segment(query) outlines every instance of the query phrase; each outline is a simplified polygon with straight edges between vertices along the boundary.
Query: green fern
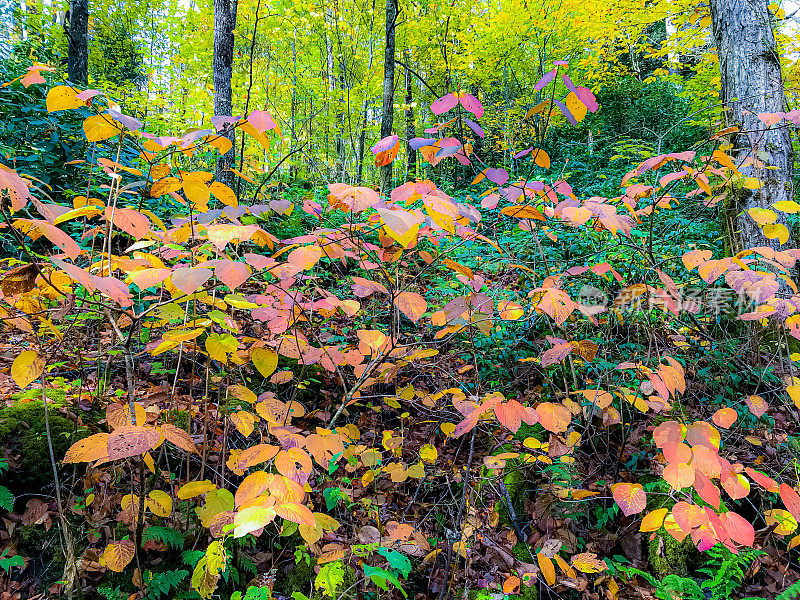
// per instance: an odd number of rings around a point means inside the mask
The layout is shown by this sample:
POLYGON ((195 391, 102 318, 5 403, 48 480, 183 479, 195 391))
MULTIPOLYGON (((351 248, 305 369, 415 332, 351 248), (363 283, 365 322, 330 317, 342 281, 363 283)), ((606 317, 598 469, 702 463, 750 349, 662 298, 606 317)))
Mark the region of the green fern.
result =
POLYGON ((708 550, 706 564, 697 570, 711 578, 703 582, 702 588, 710 590, 712 600, 727 600, 732 597, 734 591, 741 587, 744 580, 746 571, 759 556, 764 554, 763 551, 752 549, 743 549, 737 555, 721 544, 717 544, 708 550))
POLYGON ((13 510, 14 500, 14 496, 6 486, 0 486, 0 508, 9 511, 9 512, 13 510))
POLYGON ((776 598, 776 600, 797 600, 800 596, 800 580, 779 594, 776 598))
POLYGON ((200 559, 205 556, 205 552, 200 550, 187 550, 182 553, 182 560, 183 564, 189 566, 194 567, 200 559))
POLYGON ((147 583, 147 598, 150 600, 156 600, 168 594, 173 587, 177 589, 181 582, 190 574, 188 570, 179 570, 169 571, 158 573, 149 572, 150 579, 147 583))
POLYGON ((627 577, 636 576, 640 577, 649 583, 654 588, 653 595, 660 600, 674 600, 679 597, 682 600, 705 600, 705 596, 700 586, 693 579, 673 574, 666 577, 660 581, 650 574, 634 567, 629 567, 621 565, 616 565, 617 569, 627 577))
POLYGON ((125 593, 119 588, 113 588, 107 585, 97 587, 97 591, 99 595, 107 600, 124 600, 130 595, 125 593))
POLYGON ((176 530, 169 527, 151 526, 144 529, 142 537, 143 543, 152 540, 159 541, 169 546, 174 549, 181 550, 184 548, 185 540, 182 534, 176 530))

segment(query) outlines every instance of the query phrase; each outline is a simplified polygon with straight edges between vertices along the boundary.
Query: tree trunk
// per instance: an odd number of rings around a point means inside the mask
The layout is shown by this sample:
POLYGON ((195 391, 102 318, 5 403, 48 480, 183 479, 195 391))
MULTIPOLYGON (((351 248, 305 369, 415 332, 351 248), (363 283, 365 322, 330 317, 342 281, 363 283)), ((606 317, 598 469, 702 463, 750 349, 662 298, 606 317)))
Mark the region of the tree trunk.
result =
MULTIPOLYGON (((406 152, 407 156, 406 173, 406 179, 411 181, 414 177, 416 172, 416 151, 408 142, 416 136, 416 131, 414 118, 412 82, 412 77, 409 69, 405 69, 405 101, 406 131, 407 145, 406 152)), ((406 50, 404 57, 407 66, 410 62, 410 53, 406 50)))
MULTIPOLYGON (((385 24, 386 36, 384 66, 383 97, 381 124, 381 139, 391 135, 393 124, 395 57, 395 27, 398 14, 398 0, 386 0, 386 16, 385 24)), ((387 192, 391 184, 392 174, 392 168, 390 164, 380 167, 380 188, 382 192, 387 192)))
MULTIPOLYGON (((784 90, 779 59, 767 0, 711 0, 712 27, 718 53, 721 78, 721 100, 724 105, 726 126, 738 126, 742 133, 735 135, 733 153, 743 177, 756 177, 763 182, 763 188, 755 190, 741 188, 737 190, 732 209, 734 213, 735 239, 741 250, 759 246, 780 247, 780 241, 768 239, 747 212, 749 208, 770 208, 774 202, 792 199, 793 158, 789 130, 785 128, 767 130, 763 122, 758 119, 758 114, 781 112, 785 110, 784 90)), ((786 214, 778 211, 778 223, 786 224, 786 214)))
POLYGON ((68 77, 71 83, 85 87, 88 83, 88 0, 73 0, 70 8, 68 28, 68 77))
MULTIPOLYGON (((236 24, 238 0, 214 0, 214 42, 213 65, 214 99, 214 114, 218 116, 232 116, 232 78, 234 43, 234 31, 236 24)), ((235 156, 235 130, 231 127, 226 136, 231 140, 232 148, 226 153, 218 158, 216 168, 216 180, 234 188, 234 176, 230 170, 235 156)))

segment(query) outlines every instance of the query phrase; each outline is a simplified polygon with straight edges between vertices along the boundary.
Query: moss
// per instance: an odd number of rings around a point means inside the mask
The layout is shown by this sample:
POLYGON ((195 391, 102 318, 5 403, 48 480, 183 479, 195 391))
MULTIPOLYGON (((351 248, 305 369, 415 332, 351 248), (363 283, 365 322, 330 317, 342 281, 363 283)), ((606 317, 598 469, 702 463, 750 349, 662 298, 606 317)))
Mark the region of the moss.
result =
MULTIPOLYGON (((18 402, 11 406, 0 410, 0 447, 4 447, 20 457, 20 467, 11 472, 7 478, 10 487, 16 491, 39 490, 45 485, 53 482, 44 416, 44 403, 40 400, 31 400, 26 402, 18 402)), ((49 417, 51 436, 56 461, 60 461, 73 442, 87 435, 85 430, 76 431, 75 424, 55 410, 64 399, 62 390, 60 402, 57 394, 53 393, 53 403, 49 404, 49 417)), ((20 395, 30 396, 30 392, 37 392, 41 398, 41 390, 31 390, 20 395)), ((56 393, 61 390, 51 390, 56 393)))
MULTIPOLYGON (((494 600, 503 598, 507 596, 497 591, 491 591, 487 589, 479 589, 475 588, 468 591, 467 600, 494 600)), ((513 597, 522 600, 537 600, 537 587, 535 583, 529 586, 522 584, 518 593, 513 597)))
POLYGON ((523 441, 527 438, 532 437, 540 441, 545 441, 546 437, 544 428, 540 424, 530 425, 523 422, 517 431, 514 436, 515 440, 523 441))
POLYGON ((699 561, 699 554, 690 537, 679 543, 669 534, 655 536, 648 544, 648 553, 650 564, 654 573, 660 578, 673 574, 685 577, 693 572, 699 561))
MULTIPOLYGON (((523 506, 526 490, 525 474, 521 469, 521 463, 512 459, 507 462, 506 468, 507 472, 503 479, 507 491, 515 512, 518 516, 520 514, 523 506)), ((511 525, 511 521, 505 500, 497 504, 501 523, 507 525, 511 525)))

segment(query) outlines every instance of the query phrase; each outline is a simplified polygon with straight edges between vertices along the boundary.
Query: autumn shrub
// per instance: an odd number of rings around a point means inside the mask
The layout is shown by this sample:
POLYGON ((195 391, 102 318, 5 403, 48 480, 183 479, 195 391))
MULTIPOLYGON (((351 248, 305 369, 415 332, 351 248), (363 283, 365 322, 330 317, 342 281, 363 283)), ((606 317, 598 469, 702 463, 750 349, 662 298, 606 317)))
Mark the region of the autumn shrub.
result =
MULTIPOLYGON (((264 588, 294 597, 345 597, 365 593, 441 595, 471 588, 526 596, 600 587, 612 596, 641 575, 614 565, 623 544, 658 544, 649 566, 678 577, 684 569, 658 547, 684 548, 727 564, 768 543, 783 549, 797 543, 800 494, 779 475, 790 467, 788 455, 767 458, 752 450, 788 424, 786 394, 800 407, 800 393, 786 339, 800 336, 797 314, 776 291, 800 257, 796 251, 760 247, 724 257, 708 225, 695 222, 737 186, 750 185, 724 151, 725 132, 690 150, 665 148, 622 175, 616 195, 584 197, 549 167, 551 157, 540 145, 514 149, 513 167, 493 167, 456 135, 480 136, 484 106, 472 93, 449 93, 430 105, 434 115, 454 118, 412 142, 432 169, 444 160, 469 173, 475 193, 452 196, 429 180, 411 180, 382 195, 373 189, 332 181, 322 193, 256 194, 262 183, 237 169, 237 191, 213 177, 210 157, 232 150, 224 126, 263 149, 281 135, 271 113, 258 109, 176 137, 156 136, 99 91, 56 85, 45 94, 49 119, 78 114, 90 151, 80 169, 92 179, 70 204, 48 201, 18 169, 1 168, 2 220, 23 262, 9 263, 1 281, 3 326, 20 341, 9 374, 21 390, 46 386, 42 401, 29 402, 55 442, 62 425, 91 427, 91 436, 37 454, 54 471, 54 500, 27 504, 19 522, 56 524, 63 536, 64 570, 52 589, 72 594, 78 585, 102 589, 105 597, 183 595, 260 597, 264 588), (784 343, 779 371, 759 358, 759 343, 728 333, 741 321, 784 343), (740 314, 721 315, 689 286, 705 294, 728 289, 741 295, 740 314), (81 381, 76 387, 56 376, 66 367, 81 381), (469 574, 481 560, 493 566, 476 579, 469 574), (678 244, 677 232, 697 236, 689 248, 678 244)), ((600 108, 591 90, 573 84, 561 60, 539 83, 547 99, 530 116, 581 124, 600 108)), ((401 140, 393 134, 372 146, 377 166, 392 164, 401 140)), ((773 212, 753 212, 751 217, 776 240, 789 234, 773 212)), ((36 86, 47 67, 34 65, 7 87, 36 86)), ((799 212, 800 205, 783 204, 776 211, 799 212)))

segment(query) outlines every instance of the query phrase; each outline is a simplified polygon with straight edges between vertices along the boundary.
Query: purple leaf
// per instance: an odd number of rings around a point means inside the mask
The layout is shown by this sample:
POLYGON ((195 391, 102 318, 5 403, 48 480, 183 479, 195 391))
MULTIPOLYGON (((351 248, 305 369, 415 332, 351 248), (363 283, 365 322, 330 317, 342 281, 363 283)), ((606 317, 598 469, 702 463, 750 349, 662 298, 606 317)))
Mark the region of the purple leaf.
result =
POLYGON ((211 122, 215 127, 218 132, 227 125, 235 124, 239 119, 239 117, 235 117, 222 115, 211 116, 211 122))
POLYGON ((130 131, 135 131, 143 127, 143 123, 137 119, 133 117, 123 114, 118 111, 112 109, 107 111, 109 115, 118 121, 130 131))
POLYGON ((465 122, 472 131, 477 135, 482 138, 485 136, 484 131, 478 124, 473 121, 469 119, 464 119, 465 122))
POLYGON ((438 142, 441 148, 436 155, 439 159, 457 154, 461 149, 462 145, 460 141, 455 138, 443 138, 438 142))
POLYGON ((293 205, 291 201, 287 199, 278 199, 270 201, 269 206, 272 210, 279 214, 286 214, 293 205))
POLYGON ((389 150, 395 146, 399 142, 399 137, 396 135, 391 135, 382 139, 374 145, 371 149, 372 153, 376 155, 381 152, 389 150))
POLYGON ((76 98, 80 100, 87 101, 93 98, 98 95, 104 94, 104 92, 98 90, 90 89, 76 94, 76 98))
POLYGON ((458 104, 458 100, 454 94, 450 93, 436 100, 431 106, 431 110, 435 115, 440 115, 452 109, 458 104))
POLYGON ((554 102, 556 105, 571 124, 576 125, 579 123, 569 110, 563 103, 558 100, 554 99, 554 102))
POLYGON ((568 75, 564 74, 562 74, 562 79, 566 87, 572 92, 577 93, 576 87, 568 75))
POLYGON ((428 138, 416 137, 409 140, 408 144, 412 149, 417 150, 422 147, 435 144, 436 140, 435 138, 428 138))
POLYGON ((598 110, 599 106, 594 95, 589 88, 583 87, 578 87, 575 91, 576 95, 581 102, 586 106, 589 111, 593 113, 598 110))
POLYGON ((480 119, 484 113, 484 108, 479 100, 471 94, 465 93, 460 95, 459 100, 463 107, 468 111, 474 114, 476 118, 480 119))
POLYGON ((568 66, 568 61, 562 60, 557 60, 553 62, 554 66, 568 66))
POLYGON ((248 122, 260 133, 273 129, 278 126, 268 111, 254 110, 248 117, 248 122))
POLYGON ((509 180, 509 176, 506 170, 501 168, 498 169, 494 168, 486 169, 485 174, 486 178, 498 185, 503 185, 509 180))
POLYGON ((550 71, 543 76, 537 83, 534 88, 535 91, 539 91, 547 85, 553 80, 557 73, 557 68, 550 71))
POLYGON ((529 154, 534 148, 535 147, 530 147, 514 155, 513 156, 514 159, 518 159, 523 157, 529 154))

